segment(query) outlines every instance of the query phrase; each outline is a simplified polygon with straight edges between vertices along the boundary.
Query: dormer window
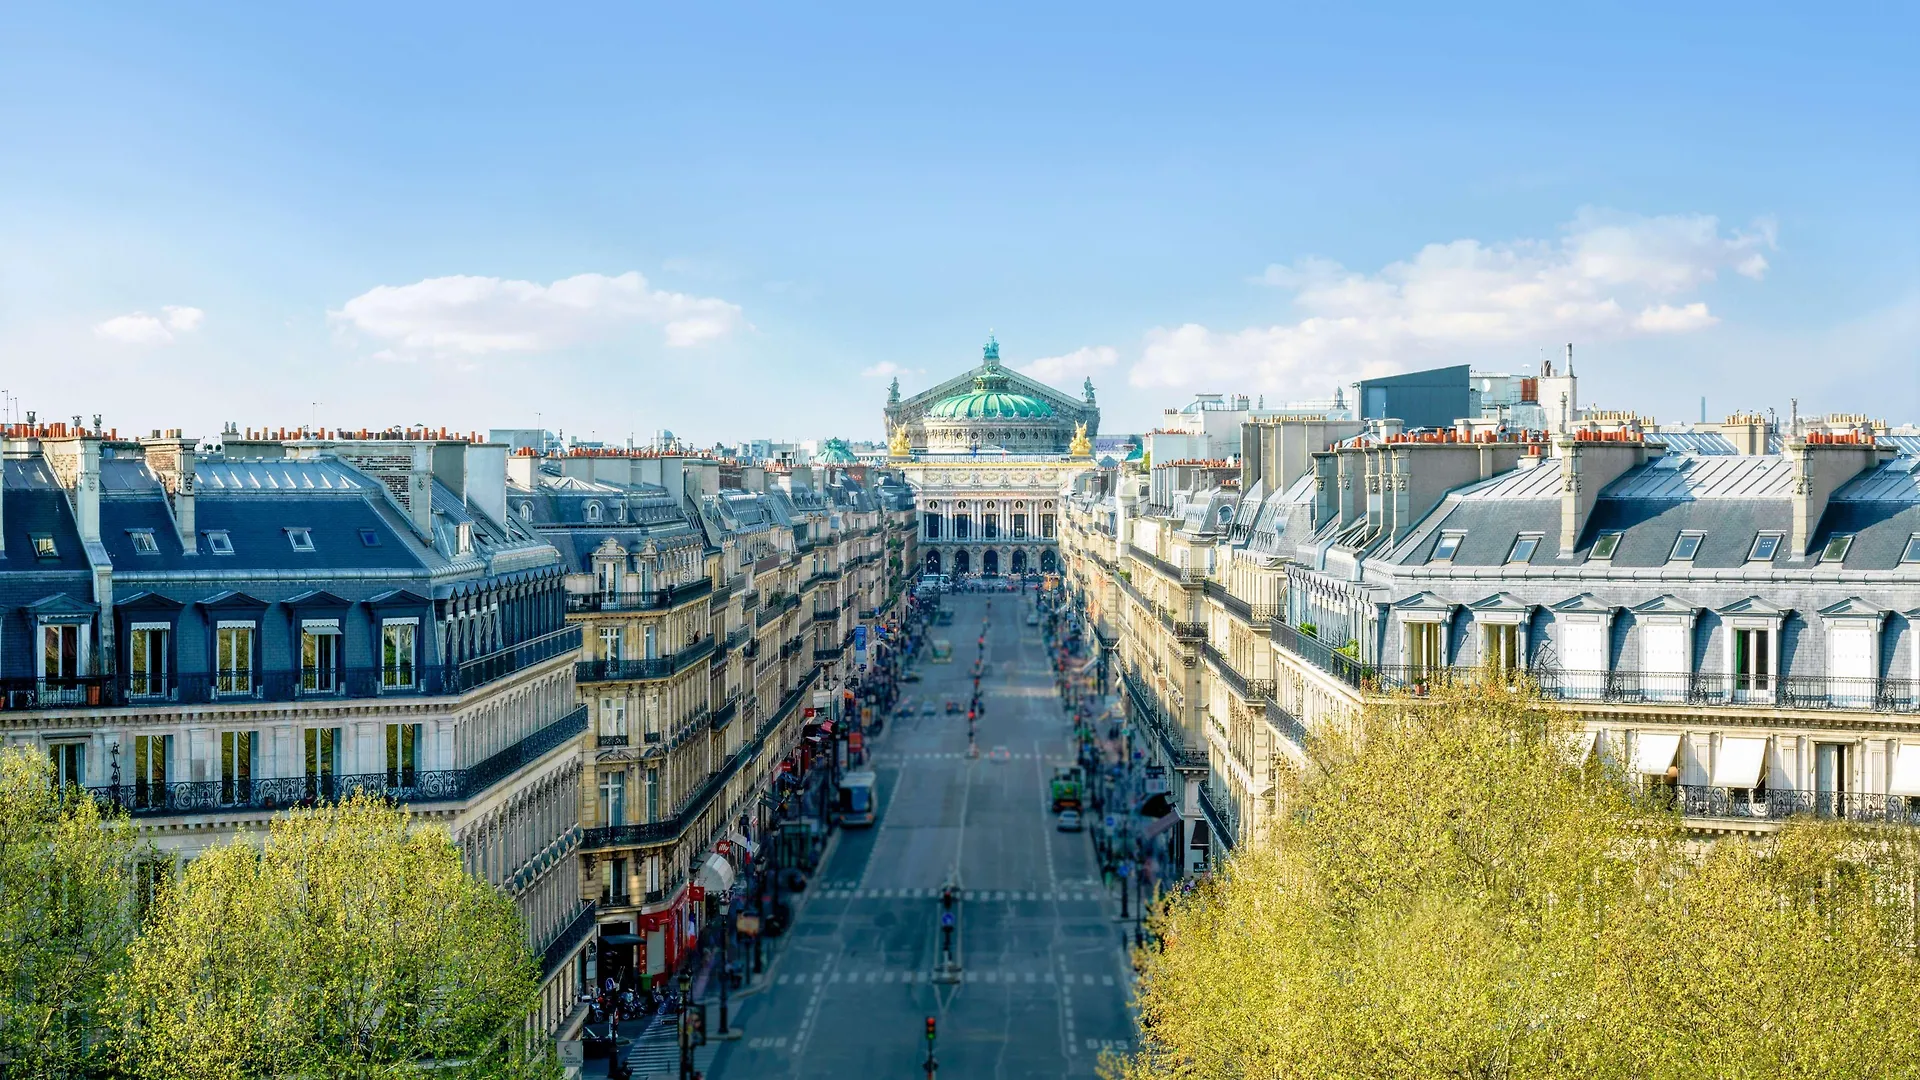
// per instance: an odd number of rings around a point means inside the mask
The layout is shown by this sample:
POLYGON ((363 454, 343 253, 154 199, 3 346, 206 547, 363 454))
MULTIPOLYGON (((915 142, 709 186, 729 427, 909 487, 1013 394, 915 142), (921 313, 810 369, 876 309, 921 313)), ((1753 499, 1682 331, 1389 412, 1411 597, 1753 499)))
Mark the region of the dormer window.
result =
POLYGON ((457 553, 466 554, 472 552, 474 539, 473 526, 470 522, 461 522, 456 529, 456 541, 457 553))
POLYGON ((37 534, 31 534, 31 540, 36 558, 45 559, 58 558, 58 551, 53 537, 49 534, 37 534))
POLYGON ((292 549, 297 552, 314 552, 314 546, 309 528, 303 527, 287 528, 287 535, 292 549))
POLYGON ((218 555, 232 555, 234 550, 229 533, 225 530, 213 530, 206 533, 209 552, 218 555))
POLYGON ((1771 562, 1777 554, 1783 535, 1779 533, 1760 533, 1756 537, 1748 556, 1748 562, 1771 562))
POLYGON ((533 515, 533 509, 531 503, 524 502, 519 504, 518 511, 520 517, 523 522, 531 522, 533 515))
POLYGON ((602 513, 601 506, 597 501, 590 501, 585 504, 585 519, 589 522, 600 522, 602 513))
POLYGON ((1443 532, 1436 543, 1430 561, 1450 561, 1456 554, 1465 534, 1461 532, 1443 532))
POLYGON ((1834 563, 1843 562, 1847 555, 1854 538, 1854 534, 1846 533, 1833 535, 1823 550, 1820 559, 1821 563, 1834 563))
POLYGON ((1517 538, 1507 560, 1508 563, 1526 563, 1531 561, 1537 549, 1541 539, 1540 534, 1523 534, 1517 538))
POLYGON ((157 544, 152 530, 137 529, 129 531, 129 536, 134 552, 141 555, 154 554, 158 552, 157 544))
POLYGON ((625 503, 616 503, 614 506, 614 517, 617 522, 624 522, 626 519, 627 508, 625 503))
POLYGON ((1690 561, 1694 559, 1704 539, 1704 532, 1681 532, 1677 539, 1670 555, 1670 561, 1690 561))

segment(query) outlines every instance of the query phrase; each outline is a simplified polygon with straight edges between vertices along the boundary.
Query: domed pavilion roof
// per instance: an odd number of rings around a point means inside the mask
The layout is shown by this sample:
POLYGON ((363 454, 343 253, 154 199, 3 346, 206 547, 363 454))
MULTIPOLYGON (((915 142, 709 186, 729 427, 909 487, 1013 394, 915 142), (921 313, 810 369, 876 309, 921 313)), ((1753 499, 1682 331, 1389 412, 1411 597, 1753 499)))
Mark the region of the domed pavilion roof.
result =
POLYGON ((1044 400, 1010 389, 1010 381, 999 363, 997 342, 990 341, 985 350, 985 361, 982 373, 974 378, 972 390, 943 399, 929 408, 926 415, 933 419, 960 420, 977 419, 1038 420, 1054 417, 1054 409, 1044 400))
POLYGON ((814 463, 831 466, 849 466, 858 464, 858 459, 843 439, 836 438, 828 438, 813 459, 814 463))

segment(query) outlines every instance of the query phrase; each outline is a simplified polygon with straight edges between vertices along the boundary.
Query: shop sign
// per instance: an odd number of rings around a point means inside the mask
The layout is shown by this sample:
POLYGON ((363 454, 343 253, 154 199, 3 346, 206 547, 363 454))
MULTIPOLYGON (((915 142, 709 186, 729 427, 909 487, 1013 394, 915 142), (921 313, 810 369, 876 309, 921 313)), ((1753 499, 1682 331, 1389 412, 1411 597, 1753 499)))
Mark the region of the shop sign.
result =
POLYGON ((691 901, 703 901, 706 895, 706 891, 703 885, 694 884, 689 886, 688 896, 691 901))

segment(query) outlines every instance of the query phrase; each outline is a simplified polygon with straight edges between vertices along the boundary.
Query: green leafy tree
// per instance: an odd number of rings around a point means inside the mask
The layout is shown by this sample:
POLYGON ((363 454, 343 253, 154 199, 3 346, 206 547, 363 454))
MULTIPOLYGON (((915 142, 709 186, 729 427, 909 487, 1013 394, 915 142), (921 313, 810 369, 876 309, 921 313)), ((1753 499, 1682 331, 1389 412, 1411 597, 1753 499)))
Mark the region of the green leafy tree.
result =
POLYGON ((524 1024, 537 999, 537 973, 512 902, 497 890, 467 875, 448 834, 376 799, 356 798, 336 806, 295 812, 274 820, 264 838, 244 837, 194 858, 177 888, 162 896, 122 978, 124 1066, 133 1076, 225 1080, 259 1077, 402 1077, 432 1075, 525 1075, 547 1064, 528 1050, 524 1024))
POLYGON ((1794 823, 1768 839, 1733 839, 1699 850, 1672 813, 1633 798, 1625 778, 1592 763, 1576 767, 1574 722, 1522 688, 1491 682, 1435 685, 1428 696, 1390 699, 1315 745, 1313 768, 1288 780, 1283 819, 1232 857, 1213 880, 1168 903, 1157 924, 1164 947, 1143 952, 1138 1001, 1145 1038, 1136 1056, 1103 1062, 1107 1077, 1572 1078, 1911 1076, 1920 1074, 1920 985, 1913 956, 1920 859, 1908 832, 1794 823))
POLYGON ((103 1029, 109 980, 123 967, 139 924, 135 868, 142 847, 125 819, 104 816, 98 804, 75 788, 56 790, 49 760, 24 748, 0 748, 0 1077, 74 1077, 98 1074, 106 1065, 103 1029))

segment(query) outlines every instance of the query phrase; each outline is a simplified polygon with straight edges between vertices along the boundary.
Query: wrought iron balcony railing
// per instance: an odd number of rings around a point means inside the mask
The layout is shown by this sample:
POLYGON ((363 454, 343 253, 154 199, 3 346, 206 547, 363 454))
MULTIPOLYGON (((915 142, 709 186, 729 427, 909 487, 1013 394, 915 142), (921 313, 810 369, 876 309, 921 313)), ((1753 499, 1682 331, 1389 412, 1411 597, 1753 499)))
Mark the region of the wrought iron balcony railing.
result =
POLYGON ((567 611, 579 613, 601 613, 652 611, 668 609, 712 593, 715 589, 711 580, 703 578, 661 589, 629 592, 578 594, 569 594, 567 598, 567 611))
POLYGON ((537 760, 586 730, 587 707, 583 704, 566 715, 470 768, 432 771, 398 768, 370 774, 337 774, 325 771, 287 778, 237 776, 219 780, 117 784, 87 789, 99 802, 136 816, 273 811, 331 803, 362 793, 404 803, 457 801, 476 797, 518 769, 537 760))
POLYGON ((576 662, 575 682, 599 682, 670 678, 715 653, 715 642, 709 637, 689 645, 666 657, 651 659, 593 660, 576 662))

